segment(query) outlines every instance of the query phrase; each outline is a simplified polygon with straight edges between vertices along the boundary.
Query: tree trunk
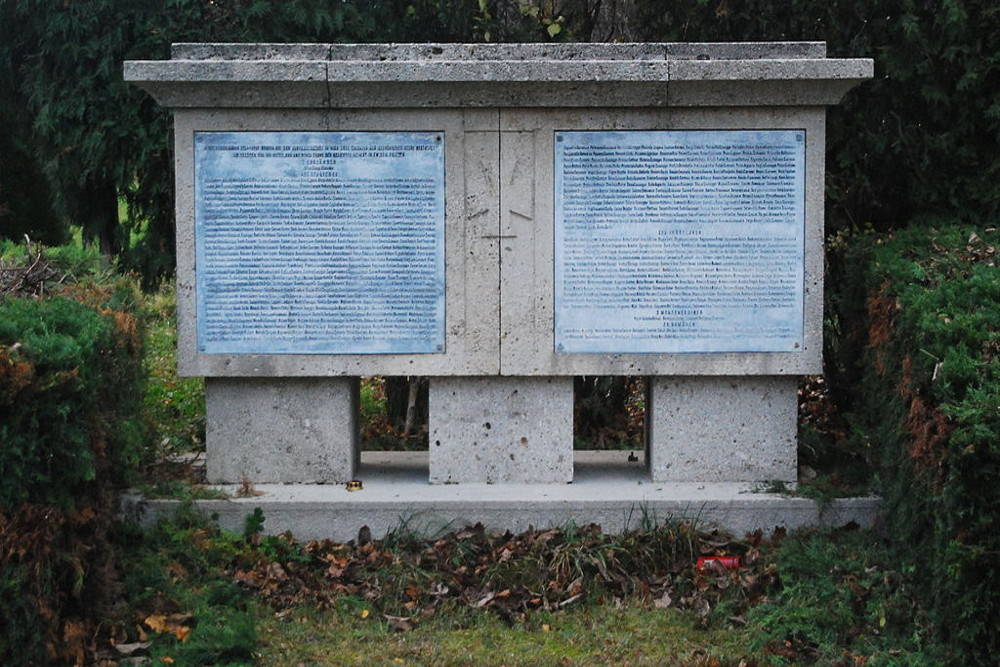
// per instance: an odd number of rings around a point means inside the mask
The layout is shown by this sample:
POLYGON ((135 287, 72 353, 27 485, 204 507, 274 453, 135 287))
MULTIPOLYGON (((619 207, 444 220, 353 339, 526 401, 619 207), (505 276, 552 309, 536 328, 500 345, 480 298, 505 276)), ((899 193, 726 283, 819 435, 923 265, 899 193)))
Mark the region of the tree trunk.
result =
POLYGON ((638 29, 638 0, 588 0, 588 13, 593 21, 589 36, 590 42, 630 42, 637 41, 638 29))
POLYGON ((424 378, 416 377, 418 378, 411 378, 409 384, 407 408, 403 433, 404 438, 408 437, 413 431, 417 423, 419 417, 418 402, 421 390, 425 382, 424 378))
POLYGON ((409 382, 406 376, 397 377, 385 377, 386 413, 388 423, 397 429, 401 429, 405 423, 409 392, 409 382))
POLYGON ((386 409, 386 416, 389 423, 396 429, 406 434, 417 433, 427 422, 429 395, 429 383, 424 377, 416 376, 385 377, 386 409))
POLYGON ((120 253, 122 249, 119 227, 117 189, 112 181, 95 182, 90 181, 77 195, 76 210, 78 224, 82 224, 86 237, 99 240, 101 253, 110 260, 120 253))

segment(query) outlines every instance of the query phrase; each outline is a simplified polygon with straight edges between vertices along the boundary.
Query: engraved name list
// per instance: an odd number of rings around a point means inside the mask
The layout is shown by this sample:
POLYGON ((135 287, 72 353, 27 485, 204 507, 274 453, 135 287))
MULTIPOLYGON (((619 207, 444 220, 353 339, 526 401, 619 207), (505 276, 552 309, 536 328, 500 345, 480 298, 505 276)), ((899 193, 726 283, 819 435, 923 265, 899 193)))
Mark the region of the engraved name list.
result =
POLYGON ((700 131, 557 132, 555 146, 555 343, 557 352, 596 353, 770 352, 800 350, 803 328, 804 132, 797 130, 700 131))
POLYGON ((444 166, 442 134, 429 132, 198 132, 195 136, 195 177, 198 343, 200 352, 273 354, 290 353, 436 353, 444 350, 444 166))

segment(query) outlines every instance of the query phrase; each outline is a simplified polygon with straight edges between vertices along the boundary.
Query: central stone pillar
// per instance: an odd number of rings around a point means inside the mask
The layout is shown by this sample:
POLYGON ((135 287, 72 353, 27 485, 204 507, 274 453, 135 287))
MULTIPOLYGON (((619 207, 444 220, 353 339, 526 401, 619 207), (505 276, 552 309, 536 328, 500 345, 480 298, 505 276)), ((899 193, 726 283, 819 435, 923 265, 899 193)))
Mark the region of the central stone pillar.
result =
POLYGON ((429 409, 429 480, 435 484, 470 483, 569 483, 573 477, 573 377, 435 377, 430 380, 429 409))

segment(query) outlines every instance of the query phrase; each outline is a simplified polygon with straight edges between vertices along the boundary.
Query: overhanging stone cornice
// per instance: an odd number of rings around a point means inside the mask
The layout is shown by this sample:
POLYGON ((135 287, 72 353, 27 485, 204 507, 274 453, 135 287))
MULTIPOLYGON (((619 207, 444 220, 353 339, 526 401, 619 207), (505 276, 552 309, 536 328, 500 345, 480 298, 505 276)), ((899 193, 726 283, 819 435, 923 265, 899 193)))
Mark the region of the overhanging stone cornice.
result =
POLYGON ((788 42, 784 43, 644 44, 361 45, 175 44, 169 61, 126 61, 125 80, 139 85, 166 107, 294 108, 407 107, 591 107, 814 105, 836 104, 848 89, 873 75, 871 59, 829 59, 823 42, 788 42))

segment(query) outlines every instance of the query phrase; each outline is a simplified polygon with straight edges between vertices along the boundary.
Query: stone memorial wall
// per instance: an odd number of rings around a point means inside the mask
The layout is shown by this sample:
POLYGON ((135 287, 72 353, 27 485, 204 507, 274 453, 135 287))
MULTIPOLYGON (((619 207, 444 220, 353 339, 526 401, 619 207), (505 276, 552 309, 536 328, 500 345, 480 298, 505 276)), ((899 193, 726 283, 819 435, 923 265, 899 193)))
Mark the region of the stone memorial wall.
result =
POLYGON ((174 111, 177 170, 179 365, 182 374, 206 376, 208 473, 215 482, 343 482, 353 477, 358 463, 357 377, 372 374, 430 376, 430 483, 567 483, 573 479, 573 376, 599 374, 648 375, 646 464, 651 481, 694 482, 796 481, 796 388, 798 375, 822 372, 823 176, 826 108, 873 71, 870 59, 827 59, 823 43, 759 44, 397 45, 175 45, 170 61, 126 62, 125 75, 174 111))

